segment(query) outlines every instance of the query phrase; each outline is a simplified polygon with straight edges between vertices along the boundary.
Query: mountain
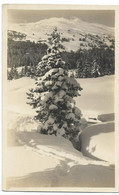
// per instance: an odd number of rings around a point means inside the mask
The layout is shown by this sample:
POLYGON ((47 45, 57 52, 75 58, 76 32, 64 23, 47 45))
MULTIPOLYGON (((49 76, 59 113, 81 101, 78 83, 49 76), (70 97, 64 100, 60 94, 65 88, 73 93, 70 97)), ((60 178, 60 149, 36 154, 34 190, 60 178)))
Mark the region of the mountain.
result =
POLYGON ((105 47, 109 47, 114 48, 114 28, 99 24, 91 23, 80 20, 79 18, 74 17, 70 19, 62 18, 52 18, 41 20, 37 22, 33 23, 9 23, 8 26, 9 33, 13 33, 14 40, 21 40, 23 37, 23 40, 28 40, 38 42, 46 42, 47 44, 48 36, 53 30, 55 26, 56 27, 60 33, 63 45, 64 45, 67 51, 71 51, 71 50, 75 51, 80 48, 85 49, 83 48, 88 49, 92 47, 100 47, 100 45, 104 45, 105 47), (20 33, 20 38, 17 36, 14 37, 14 33, 16 35, 16 33, 20 33), (22 33, 23 35, 22 37, 21 35, 22 33))

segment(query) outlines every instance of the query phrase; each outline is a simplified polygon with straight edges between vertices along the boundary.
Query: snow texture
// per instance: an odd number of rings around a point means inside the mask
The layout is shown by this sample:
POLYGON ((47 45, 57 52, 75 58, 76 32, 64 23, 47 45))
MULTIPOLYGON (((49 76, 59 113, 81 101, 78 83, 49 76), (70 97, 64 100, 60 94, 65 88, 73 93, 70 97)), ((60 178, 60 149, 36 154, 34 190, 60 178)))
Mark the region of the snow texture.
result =
POLYGON ((86 156, 96 159, 96 158, 99 159, 110 162, 110 164, 115 164, 115 143, 114 145, 115 141, 114 135, 115 137, 114 130, 114 122, 105 122, 103 123, 92 125, 88 127, 83 131, 81 135, 82 149, 82 153, 86 156))
MULTIPOLYGON (((44 135, 39 134, 38 132, 41 127, 41 124, 34 121, 35 111, 30 106, 26 104, 26 91, 34 86, 34 80, 27 78, 21 78, 13 81, 8 81, 8 91, 7 98, 8 106, 7 104, 8 116, 7 122, 8 130, 8 146, 6 153, 5 170, 7 173, 7 179, 6 189, 15 190, 14 186, 20 189, 22 187, 30 188, 28 187, 114 187, 114 166, 111 165, 114 164, 114 139, 113 122, 109 121, 105 122, 98 122, 94 125, 88 126, 87 121, 82 117, 82 150, 83 154, 75 149, 72 145, 70 141, 66 140, 62 136, 44 135)), ((98 117, 99 113, 101 116, 101 111, 104 113, 114 113, 113 100, 113 86, 114 76, 105 76, 107 77, 100 78, 92 79, 83 79, 77 80, 85 90, 83 90, 82 96, 76 98, 76 105, 84 111, 84 116, 88 121, 90 117, 98 117), (98 97, 97 97, 97 89, 98 91, 98 97)), ((53 119, 49 117, 48 123, 53 123, 53 119)), ((55 123, 52 128, 57 129, 57 125, 55 123)), ((61 132, 63 133, 63 128, 68 124, 64 124, 61 132)), ((80 113, 80 110, 76 110, 77 114, 80 113)), ((60 95, 63 96, 63 90, 60 95)))

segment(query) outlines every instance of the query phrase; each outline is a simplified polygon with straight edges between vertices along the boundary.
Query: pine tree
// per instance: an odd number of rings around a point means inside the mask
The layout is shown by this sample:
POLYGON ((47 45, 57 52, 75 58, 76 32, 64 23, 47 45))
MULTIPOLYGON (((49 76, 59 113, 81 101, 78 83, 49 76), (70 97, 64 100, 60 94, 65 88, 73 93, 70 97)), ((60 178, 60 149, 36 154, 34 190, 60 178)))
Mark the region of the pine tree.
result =
POLYGON ((7 74, 8 80, 17 79, 19 78, 19 75, 16 67, 14 66, 12 66, 11 70, 7 72, 7 74))
POLYGON ((100 70, 98 63, 97 65, 97 61, 95 60, 93 60, 92 73, 93 77, 97 77, 101 75, 100 71, 99 68, 100 70))
POLYGON ((85 65, 83 71, 83 76, 86 78, 90 78, 91 76, 91 70, 92 68, 90 63, 86 60, 85 65))
POLYGON ((81 60, 77 60, 77 64, 76 62, 77 65, 76 76, 78 78, 83 78, 83 64, 79 61, 81 60))
POLYGON ((70 140, 71 140, 76 137, 79 132, 79 128, 78 128, 80 124, 81 112, 75 105, 75 101, 74 101, 73 97, 80 95, 78 91, 82 89, 77 81, 73 78, 68 77, 68 72, 67 67, 65 63, 61 58, 60 52, 61 54, 60 36, 56 29, 56 27, 51 35, 50 42, 50 46, 47 50, 47 55, 45 55, 42 59, 42 61, 38 64, 37 71, 39 71, 40 75, 37 79, 35 85, 36 83, 36 87, 34 89, 30 89, 30 91, 28 94, 27 92, 29 101, 28 104, 32 105, 35 110, 36 108, 37 115, 38 116, 34 117, 42 123, 41 131, 39 132, 46 134, 53 134, 57 136, 60 135, 70 140))

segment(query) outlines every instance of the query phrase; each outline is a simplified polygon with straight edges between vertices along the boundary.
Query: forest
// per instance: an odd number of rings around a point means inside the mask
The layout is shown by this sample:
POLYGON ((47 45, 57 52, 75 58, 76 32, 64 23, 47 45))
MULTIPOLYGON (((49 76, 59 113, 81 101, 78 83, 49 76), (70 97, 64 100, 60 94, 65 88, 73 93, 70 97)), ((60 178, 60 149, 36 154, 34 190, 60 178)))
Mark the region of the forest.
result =
MULTIPOLYGON (((70 70, 75 70, 75 77, 80 78, 86 78, 102 76, 107 75, 114 74, 114 63, 115 65, 114 56, 115 56, 114 51, 114 43, 113 45, 113 49, 111 45, 111 47, 105 47, 105 45, 101 45, 100 47, 93 47, 87 50, 88 49, 83 49, 83 50, 79 48, 76 52, 72 51, 68 52, 64 48, 61 53, 62 60, 63 59, 66 63, 67 69, 70 70)), ((8 35, 8 48, 7 53, 8 75, 8 80, 16 79, 25 76, 35 76, 37 71, 37 66, 38 64, 46 53, 48 47, 46 43, 36 42, 38 43, 32 42, 29 40, 26 41, 22 40, 16 41, 11 38, 8 35), (21 66, 21 71, 22 72, 18 73, 17 69, 21 66)))

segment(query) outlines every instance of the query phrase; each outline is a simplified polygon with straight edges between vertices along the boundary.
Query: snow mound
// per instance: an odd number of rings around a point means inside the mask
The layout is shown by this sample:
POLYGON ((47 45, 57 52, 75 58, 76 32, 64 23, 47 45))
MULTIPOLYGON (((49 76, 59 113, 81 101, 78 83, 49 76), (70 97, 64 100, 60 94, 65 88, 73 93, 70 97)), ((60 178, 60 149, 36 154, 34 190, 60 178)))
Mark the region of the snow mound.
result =
POLYGON ((85 129, 84 130, 81 135, 81 139, 82 145, 81 144, 82 149, 81 150, 84 155, 94 159, 99 159, 110 162, 112 164, 114 164, 115 160, 115 154, 114 141, 115 143, 114 136, 114 122, 104 122, 106 123, 95 124, 97 125, 92 125, 88 127, 85 129))
POLYGON ((70 168, 75 165, 86 165, 91 164, 96 165, 107 166, 111 165, 107 162, 101 161, 96 160, 83 156, 83 154, 74 148, 71 142, 61 136, 50 135, 46 135, 40 134, 35 131, 30 132, 26 131, 28 132, 17 132, 17 137, 18 141, 20 144, 25 146, 25 148, 29 149, 36 152, 41 155, 46 156, 52 157, 54 159, 59 160, 65 163, 66 163, 70 170, 70 168))
POLYGON ((110 121, 114 121, 114 113, 109 113, 111 114, 106 114, 98 115, 98 120, 102 121, 103 122, 110 121))
POLYGON ((31 106, 25 103, 29 101, 28 100, 27 97, 26 92, 28 92, 30 87, 31 89, 34 85, 35 84, 34 79, 28 78, 29 77, 24 77, 16 80, 8 81, 8 88, 7 97, 10 97, 7 100, 7 110, 10 112, 12 112, 23 115, 26 114, 32 116, 36 115, 35 114, 35 111, 29 107, 31 106))
POLYGON ((76 80, 79 82, 83 89, 81 93, 81 96, 75 98, 76 102, 76 106, 80 108, 82 112, 84 119, 85 117, 88 122, 89 118, 97 118, 97 116, 101 114, 114 113, 114 75, 110 75, 112 76, 107 76, 96 78, 78 79, 76 80))
POLYGON ((10 159, 5 162, 9 164, 7 172, 9 176, 7 183, 7 189, 11 190, 15 187, 39 187, 39 191, 41 187, 114 187, 114 168, 106 162, 94 160, 83 156, 81 152, 75 150, 70 142, 62 137, 58 137, 49 135, 42 135, 36 132, 18 132, 17 136, 22 146, 16 147, 10 147, 8 153, 7 158, 10 159), (13 167, 14 166, 17 168, 13 169, 13 167))

